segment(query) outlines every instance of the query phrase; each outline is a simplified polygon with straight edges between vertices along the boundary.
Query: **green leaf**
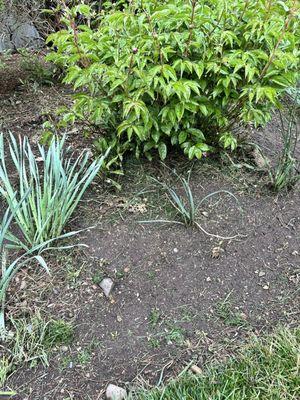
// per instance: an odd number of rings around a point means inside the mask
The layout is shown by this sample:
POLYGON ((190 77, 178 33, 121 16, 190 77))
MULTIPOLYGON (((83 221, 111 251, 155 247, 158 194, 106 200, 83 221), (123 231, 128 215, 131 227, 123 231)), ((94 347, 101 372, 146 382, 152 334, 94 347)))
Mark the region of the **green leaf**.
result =
POLYGON ((193 159, 193 158, 195 154, 196 148, 197 147, 194 146, 190 147, 190 148, 188 152, 188 156, 190 160, 193 159))
POLYGON ((181 131, 178 138, 179 144, 181 144, 185 142, 187 138, 187 131, 181 131))
POLYGON ((159 157, 160 155, 161 160, 165 160, 165 159, 167 155, 167 147, 164 143, 160 143, 158 147, 159 157))

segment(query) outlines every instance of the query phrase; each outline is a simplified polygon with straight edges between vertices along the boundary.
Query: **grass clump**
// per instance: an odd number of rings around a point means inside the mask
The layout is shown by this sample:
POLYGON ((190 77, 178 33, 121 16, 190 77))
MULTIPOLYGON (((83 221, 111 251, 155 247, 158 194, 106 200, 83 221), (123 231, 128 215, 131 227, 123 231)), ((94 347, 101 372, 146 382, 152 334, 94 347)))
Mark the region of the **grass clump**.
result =
POLYGON ((226 190, 219 190, 209 194, 204 197, 196 204, 190 182, 191 171, 190 171, 187 179, 180 176, 175 172, 174 174, 178 179, 181 185, 181 194, 174 188, 165 183, 153 178, 154 182, 161 186, 166 194, 168 200, 176 213, 178 220, 170 220, 160 219, 144 221, 140 221, 140 223, 167 223, 178 224, 186 226, 194 226, 200 230, 208 236, 215 237, 219 239, 228 240, 235 238, 240 235, 229 236, 222 236, 218 234, 214 234, 207 231, 198 221, 200 207, 209 199, 216 196, 226 195, 232 197, 239 207, 239 202, 235 195, 226 190))
POLYGON ((73 340, 74 336, 74 328, 72 324, 63 320, 50 320, 47 325, 45 332, 44 341, 45 345, 50 348, 54 346, 70 344, 73 340))
MULTIPOLYGON (((271 185, 274 191, 279 192, 279 191, 292 189, 300 179, 300 163, 296 153, 296 148, 299 141, 299 134, 298 129, 299 118, 298 114, 300 107, 295 100, 294 106, 289 109, 287 116, 280 114, 281 123, 281 127, 280 131, 282 144, 282 151, 278 162, 274 168, 271 168, 269 173, 271 185)), ((298 97, 300 99, 299 94, 298 97)))
POLYGON ((23 243, 17 241, 14 245, 27 249, 33 246, 39 245, 55 238, 62 238, 63 230, 73 214, 87 188, 95 177, 103 164, 104 156, 89 163, 89 154, 86 150, 76 158, 65 149, 65 139, 54 139, 47 150, 44 146, 38 145, 39 157, 36 157, 27 137, 19 138, 19 142, 10 133, 9 152, 15 168, 18 181, 17 190, 7 172, 3 133, 0 138, 0 192, 11 210, 15 209, 14 218, 24 238, 23 243), (18 201, 26 195, 20 207, 17 208, 18 201))
POLYGON ((26 318, 10 319, 10 329, 1 344, 0 351, 2 357, 0 357, 0 386, 4 385, 9 375, 22 365, 27 364, 31 369, 40 362, 45 366, 49 366, 49 356, 53 348, 57 346, 66 345, 70 344, 73 340, 74 336, 74 328, 72 324, 63 320, 58 320, 52 319, 48 321, 43 318, 39 312, 30 318, 26 318))
POLYGON ((32 261, 36 261, 48 274, 49 272, 48 267, 43 257, 39 253, 43 252, 44 246, 48 243, 38 245, 26 250, 12 261, 8 260, 8 252, 7 247, 9 246, 9 242, 14 243, 22 243, 9 231, 11 223, 17 212, 27 197, 30 191, 27 191, 19 202, 15 203, 11 210, 7 209, 0 223, 0 255, 1 267, 0 290, 0 335, 1 337, 6 335, 5 319, 5 303, 7 290, 17 272, 23 267, 32 261))
POLYGON ((131 399, 142 400, 256 400, 295 400, 299 399, 300 387, 300 329, 291 330, 286 328, 279 331, 273 335, 262 339, 255 338, 251 343, 242 350, 238 356, 229 360, 224 364, 209 366, 203 375, 195 376, 188 373, 179 379, 173 381, 163 388, 131 394, 131 399))

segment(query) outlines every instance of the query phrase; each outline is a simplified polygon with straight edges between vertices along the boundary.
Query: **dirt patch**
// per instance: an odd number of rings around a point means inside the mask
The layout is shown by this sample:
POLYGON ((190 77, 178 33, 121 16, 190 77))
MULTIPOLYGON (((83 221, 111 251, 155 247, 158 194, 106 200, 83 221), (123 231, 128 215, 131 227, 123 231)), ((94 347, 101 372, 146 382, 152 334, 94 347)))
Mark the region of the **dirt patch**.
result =
MULTIPOLYGON (((138 223, 138 219, 153 218, 154 213, 164 218, 165 202, 162 195, 160 204, 149 197, 147 201, 147 214, 134 214, 121 209, 116 197, 108 194, 104 205, 100 206, 104 195, 89 194, 81 210, 81 216, 73 223, 82 227, 96 222, 96 227, 80 239, 90 246, 86 251, 59 257, 53 264, 53 278, 47 282, 42 279, 45 290, 42 301, 37 301, 28 291, 23 294, 27 301, 26 309, 43 308, 50 314, 72 320, 76 327, 75 343, 62 353, 60 348, 53 354, 50 367, 33 369, 23 368, 15 372, 8 385, 20 393, 22 398, 37 399, 41 397, 63 399, 67 395, 75 399, 99 398, 107 383, 114 382, 123 385, 133 382, 156 383, 181 371, 191 360, 201 366, 212 356, 225 357, 249 334, 268 331, 281 324, 299 324, 299 293, 297 289, 300 277, 299 234, 299 194, 295 193, 285 197, 262 196, 257 193, 250 195, 231 183, 221 174, 212 181, 213 171, 208 175, 193 174, 192 184, 196 199, 201 199, 206 193, 225 187, 237 195, 244 211, 241 216, 231 198, 207 205, 202 210, 207 217, 202 217, 203 226, 215 233, 239 233, 246 236, 233 241, 220 241, 209 237, 198 230, 182 226, 157 224, 145 225, 138 223), (112 298, 106 299, 97 283, 105 276, 111 277, 115 283, 112 298), (111 221, 112 210, 116 214, 111 221)), ((32 292, 39 286, 38 281, 32 284, 32 292)))
MULTIPOLYGON (((31 369, 27 365, 17 370, 8 381, 8 386, 18 392, 18 399, 101 399, 108 382, 121 385, 161 383, 175 375, 191 362, 201 367, 209 359, 226 357, 249 335, 273 330, 278 324, 299 325, 300 238, 299 191, 279 196, 272 195, 264 186, 265 176, 235 168, 231 164, 223 165, 213 159, 194 163, 191 176, 191 186, 196 203, 208 194, 220 190, 229 190, 238 200, 238 207, 232 195, 215 196, 199 208, 199 222, 210 233, 226 236, 240 235, 232 240, 221 240, 205 234, 196 228, 187 228, 179 224, 142 223, 138 221, 161 219, 178 220, 164 193, 151 177, 167 181, 180 191, 180 185, 170 170, 158 163, 128 162, 121 193, 115 192, 96 182, 83 201, 69 228, 95 226, 78 239, 90 248, 54 254, 49 259, 52 272, 51 278, 32 270, 22 271, 9 296, 8 312, 16 317, 31 314, 38 310, 48 317, 53 316, 72 321, 75 327, 75 339, 72 345, 54 350, 48 368, 39 365, 31 369), (115 284, 111 297, 106 299, 98 284, 104 276, 112 278, 115 284)), ((43 107, 53 107, 52 98, 61 99, 66 95, 60 87, 42 89, 44 104, 21 101, 20 108, 7 105, 4 121, 6 128, 18 133, 34 135, 39 129, 26 119, 39 118, 43 107)), ((276 118, 261 134, 260 139, 276 154, 278 146, 274 133, 279 129, 276 118)), ((169 166, 185 177, 191 165, 176 158, 169 161, 169 166)), ((13 92, 12 97, 20 95, 13 92)))

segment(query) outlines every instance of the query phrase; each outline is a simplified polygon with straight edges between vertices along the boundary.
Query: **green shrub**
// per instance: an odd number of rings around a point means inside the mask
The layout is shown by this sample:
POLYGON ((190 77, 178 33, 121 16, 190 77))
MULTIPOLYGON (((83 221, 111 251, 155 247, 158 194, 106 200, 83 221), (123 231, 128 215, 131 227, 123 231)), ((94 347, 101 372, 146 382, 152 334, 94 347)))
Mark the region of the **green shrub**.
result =
POLYGON ((269 119, 271 107, 279 106, 280 95, 286 88, 295 84, 299 60, 299 5, 295 1, 219 0, 208 0, 200 2, 194 0, 135 1, 121 7, 113 6, 95 16, 89 6, 82 4, 70 9, 66 8, 62 19, 67 28, 49 36, 48 42, 53 44, 54 50, 48 59, 66 68, 65 83, 72 84, 76 91, 74 108, 64 113, 64 122, 86 121, 89 125, 105 127, 105 132, 95 144, 101 152, 110 146, 114 148, 108 168, 112 162, 121 162, 124 152, 133 151, 137 157, 143 152, 150 160, 156 151, 164 159, 170 146, 177 146, 190 158, 201 158, 204 153, 212 151, 219 147, 234 149, 237 145, 238 127, 241 123, 265 124, 269 119), (83 15, 88 20, 92 19, 97 27, 76 24, 79 15, 83 15))

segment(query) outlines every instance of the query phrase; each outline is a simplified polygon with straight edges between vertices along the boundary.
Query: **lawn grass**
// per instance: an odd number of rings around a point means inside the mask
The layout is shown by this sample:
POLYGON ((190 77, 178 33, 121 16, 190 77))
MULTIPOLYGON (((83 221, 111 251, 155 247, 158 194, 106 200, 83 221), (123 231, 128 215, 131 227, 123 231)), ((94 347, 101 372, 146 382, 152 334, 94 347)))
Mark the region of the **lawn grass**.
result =
POLYGON ((196 376, 188 373, 184 376, 171 382, 163 388, 140 392, 132 396, 133 399, 146 400, 250 400, 271 400, 300 399, 300 328, 292 330, 285 328, 270 336, 260 339, 254 338, 249 345, 243 348, 237 356, 222 364, 208 366, 202 375, 196 376))

